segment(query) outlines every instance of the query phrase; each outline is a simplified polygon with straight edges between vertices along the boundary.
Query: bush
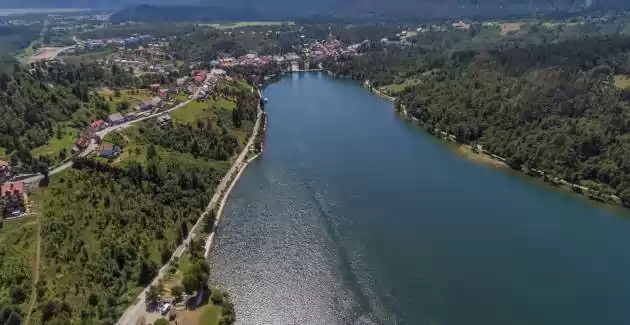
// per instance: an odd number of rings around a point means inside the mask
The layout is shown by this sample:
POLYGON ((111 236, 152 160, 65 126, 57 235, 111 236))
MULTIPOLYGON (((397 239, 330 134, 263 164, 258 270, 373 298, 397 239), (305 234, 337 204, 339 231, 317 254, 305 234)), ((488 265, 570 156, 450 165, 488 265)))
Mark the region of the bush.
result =
POLYGON ((210 299, 213 303, 214 304, 219 306, 223 305, 225 298, 224 294, 219 290, 217 289, 214 290, 213 289, 210 298, 210 299))
POLYGON ((168 325, 170 324, 168 320, 164 318, 159 318, 161 319, 156 320, 154 324, 155 325, 168 325))

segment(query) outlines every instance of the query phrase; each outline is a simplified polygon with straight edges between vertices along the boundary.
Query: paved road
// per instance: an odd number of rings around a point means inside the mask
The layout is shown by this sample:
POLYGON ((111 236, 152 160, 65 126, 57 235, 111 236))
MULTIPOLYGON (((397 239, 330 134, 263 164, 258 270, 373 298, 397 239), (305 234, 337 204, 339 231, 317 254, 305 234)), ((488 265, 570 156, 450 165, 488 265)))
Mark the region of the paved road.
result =
POLYGON ((137 320, 146 315, 146 293, 149 286, 158 284, 159 280, 163 278, 168 273, 168 266, 172 260, 180 258, 185 251, 188 245, 194 237, 194 234, 201 224, 203 219, 209 211, 211 211, 220 199, 223 192, 227 189, 233 176, 238 172, 255 140, 260 124, 261 111, 259 106, 257 118, 254 128, 246 145, 232 165, 228 172, 226 173, 217 187, 211 200, 205 210, 190 231, 188 236, 183 242, 175 251, 168 262, 159 270, 158 274, 151 284, 144 289, 137 298, 135 303, 128 308, 118 321, 116 325, 136 325, 137 320))

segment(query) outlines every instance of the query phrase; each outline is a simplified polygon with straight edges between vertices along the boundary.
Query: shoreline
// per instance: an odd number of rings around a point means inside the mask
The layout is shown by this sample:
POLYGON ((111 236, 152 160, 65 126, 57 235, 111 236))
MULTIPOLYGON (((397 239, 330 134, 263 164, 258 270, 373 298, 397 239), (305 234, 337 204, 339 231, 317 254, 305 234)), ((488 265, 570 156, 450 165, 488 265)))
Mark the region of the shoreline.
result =
MULTIPOLYGON (((471 145, 457 141, 454 135, 449 134, 440 130, 436 129, 435 133, 428 131, 436 138, 452 142, 457 146, 455 150, 461 156, 474 162, 498 168, 510 168, 523 174, 543 181, 557 187, 561 187, 568 192, 578 194, 592 201, 625 207, 622 201, 617 195, 604 193, 579 184, 573 183, 561 178, 553 176, 542 170, 527 167, 523 165, 520 169, 513 168, 507 163, 505 159, 485 150, 481 152, 476 152, 471 145)), ((371 92, 384 99, 394 103, 399 98, 385 94, 379 89, 372 87, 370 81, 366 80, 361 84, 371 92)), ((421 123, 413 117, 409 116, 404 105, 399 112, 405 119, 422 127, 421 123)))
POLYGON ((236 168, 236 170, 231 170, 226 173, 225 177, 233 175, 229 186, 226 191, 216 192, 200 220, 205 218, 207 214, 213 209, 213 203, 216 205, 215 196, 220 195, 221 200, 216 211, 215 220, 212 229, 208 235, 208 237, 204 246, 204 258, 207 260, 209 256, 217 229, 221 218, 224 207, 227 202, 227 198, 249 164, 262 155, 265 146, 261 146, 260 151, 255 153, 252 157, 243 162, 246 157, 248 152, 253 152, 252 150, 256 144, 256 140, 259 136, 263 136, 266 131, 267 118, 260 101, 262 97, 261 91, 257 88, 258 98, 258 108, 257 119, 247 144, 239 156, 237 160, 241 160, 239 163, 235 162, 230 169, 236 168))
POLYGON ((218 206, 217 212, 215 217, 215 221, 213 225, 213 229, 206 240, 205 248, 204 257, 207 260, 210 254, 210 253, 218 225, 222 215, 223 210, 227 202, 229 195, 236 184, 250 163, 259 157, 260 157, 261 153, 257 153, 241 165, 238 172, 233 179, 228 189, 224 192, 223 197, 221 201, 218 206))
MULTIPOLYGON (((253 146, 260 126, 263 113, 260 104, 260 96, 259 98, 257 118, 254 127, 246 145, 241 151, 217 186, 211 200, 190 230, 187 238, 175 249, 168 262, 163 265, 159 270, 157 276, 141 291, 132 304, 127 307, 116 323, 118 325, 135 325, 140 315, 146 307, 145 299, 149 287, 156 285, 167 275, 169 266, 172 261, 180 259, 187 250, 191 241, 202 234, 199 230, 209 212, 211 211, 220 199, 224 201, 227 195, 225 188, 231 180, 232 187, 244 168, 252 159, 247 160, 245 165, 243 162, 253 146), (238 171, 238 175, 234 176, 238 171)), ((218 221, 218 217, 215 221, 211 235, 214 234, 218 221)), ((258 91, 259 96, 261 91, 258 91)), ((253 157, 260 155, 258 154, 253 157)))

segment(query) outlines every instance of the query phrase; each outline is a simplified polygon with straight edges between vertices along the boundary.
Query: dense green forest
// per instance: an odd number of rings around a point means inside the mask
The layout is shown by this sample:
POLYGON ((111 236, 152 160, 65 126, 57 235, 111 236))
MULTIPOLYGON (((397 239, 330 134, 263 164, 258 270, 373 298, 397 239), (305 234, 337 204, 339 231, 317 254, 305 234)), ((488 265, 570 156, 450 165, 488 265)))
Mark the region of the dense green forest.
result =
POLYGON ((432 131, 443 131, 453 135, 461 142, 481 145, 489 151, 505 158, 512 167, 543 170, 552 178, 559 177, 608 194, 618 194, 624 203, 630 204, 630 137, 629 92, 615 85, 615 76, 630 74, 630 38, 626 36, 582 37, 552 44, 503 44, 487 49, 450 51, 445 55, 417 51, 412 55, 403 50, 393 50, 377 46, 367 49, 367 55, 343 62, 331 63, 329 67, 340 74, 351 75, 362 80, 371 80, 372 84, 399 97, 398 107, 406 107, 408 113, 432 131), (401 87, 390 87, 390 83, 401 87))
POLYGON ((21 50, 29 46, 29 44, 39 38, 41 29, 42 28, 41 24, 32 24, 34 25, 22 26, 14 26, 0 25, 0 55, 10 54, 21 50))

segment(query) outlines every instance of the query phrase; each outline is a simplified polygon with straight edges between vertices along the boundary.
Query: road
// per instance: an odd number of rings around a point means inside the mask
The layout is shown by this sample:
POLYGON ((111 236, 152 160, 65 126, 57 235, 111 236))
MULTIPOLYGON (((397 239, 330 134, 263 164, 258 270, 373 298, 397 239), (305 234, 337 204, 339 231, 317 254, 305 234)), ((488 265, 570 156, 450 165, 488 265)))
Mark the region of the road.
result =
MULTIPOLYGON (((170 109, 153 114, 120 124, 113 126, 107 128, 97 132, 96 134, 102 139, 111 132, 125 129, 138 122, 159 116, 181 108, 187 105, 195 99, 191 100, 188 100, 177 105, 170 109)), ((54 167, 49 170, 49 175, 54 175, 68 168, 72 167, 72 161, 69 161, 61 165, 54 167)), ((89 146, 77 156, 82 157, 86 157, 98 148, 98 145, 93 139, 89 146)), ((44 178, 43 175, 39 174, 22 180, 26 183, 39 183, 44 178)), ((196 98, 201 90, 200 86, 196 91, 193 98, 196 98)))
POLYGON ((157 285, 160 280, 168 273, 168 266, 171 261, 180 258, 193 238, 196 231, 201 225, 204 218, 214 207, 221 198, 223 194, 229 185, 232 178, 238 172, 254 142, 260 126, 261 114, 261 110, 259 105, 257 119, 254 128, 246 145, 232 165, 228 172, 226 173, 217 187, 214 194, 205 210, 190 231, 188 236, 178 248, 174 252, 169 261, 159 271, 157 276, 153 280, 140 294, 137 298, 134 304, 129 307, 121 317, 116 325, 136 325, 137 320, 146 313, 146 292, 151 285, 157 285))

